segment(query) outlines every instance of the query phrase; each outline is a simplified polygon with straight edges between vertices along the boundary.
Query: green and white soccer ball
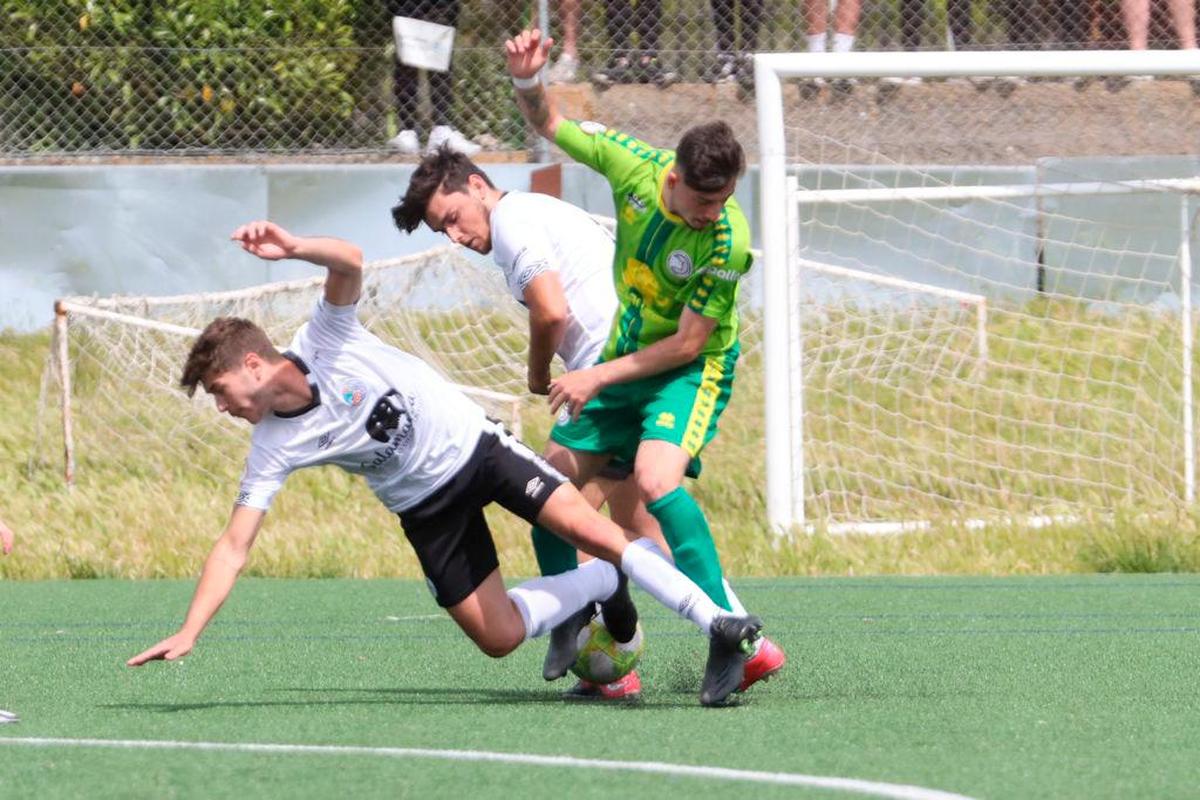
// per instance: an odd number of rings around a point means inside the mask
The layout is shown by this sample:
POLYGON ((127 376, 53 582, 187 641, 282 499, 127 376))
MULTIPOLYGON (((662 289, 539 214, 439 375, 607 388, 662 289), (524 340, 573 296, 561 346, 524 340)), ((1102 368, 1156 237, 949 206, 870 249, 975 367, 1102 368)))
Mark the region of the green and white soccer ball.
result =
POLYGON ((641 658, 644 648, 643 630, 639 622, 634 637, 627 643, 618 643, 604 626, 601 617, 597 617, 579 632, 579 654, 571 670, 576 676, 593 683, 604 684, 614 682, 635 669, 641 658))

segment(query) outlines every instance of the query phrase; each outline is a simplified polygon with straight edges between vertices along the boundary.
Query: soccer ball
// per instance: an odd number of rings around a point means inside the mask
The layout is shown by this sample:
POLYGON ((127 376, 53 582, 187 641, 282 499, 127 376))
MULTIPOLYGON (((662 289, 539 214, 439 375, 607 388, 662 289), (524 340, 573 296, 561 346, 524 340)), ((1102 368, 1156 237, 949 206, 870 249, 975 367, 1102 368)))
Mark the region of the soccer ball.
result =
POLYGON ((603 624, 602 617, 598 616, 579 632, 578 638, 579 654, 571 670, 576 676, 593 683, 604 684, 614 682, 635 669, 644 650, 643 632, 639 622, 634 637, 627 643, 617 643, 603 624))

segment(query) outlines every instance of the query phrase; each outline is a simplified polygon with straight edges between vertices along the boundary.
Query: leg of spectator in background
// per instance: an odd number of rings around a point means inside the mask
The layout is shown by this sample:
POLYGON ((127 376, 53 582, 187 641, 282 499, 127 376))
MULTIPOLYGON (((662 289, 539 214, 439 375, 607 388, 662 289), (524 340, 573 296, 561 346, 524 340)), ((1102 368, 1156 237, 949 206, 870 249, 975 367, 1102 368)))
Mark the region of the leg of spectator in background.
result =
POLYGON ((639 51, 636 57, 634 67, 637 81, 652 83, 662 88, 675 83, 678 79, 677 73, 663 66, 659 59, 659 41, 662 25, 662 0, 638 0, 636 12, 639 51))
MULTIPOLYGON (((829 11, 828 0, 803 0, 806 31, 807 49, 809 53, 826 52, 827 48, 827 19, 829 11)), ((802 99, 810 99, 818 95, 824 83, 820 78, 801 81, 798 88, 802 99)))
MULTIPOLYGON (((454 120, 453 64, 450 69, 444 72, 436 71, 430 73, 430 94, 433 126, 426 149, 432 150, 444 145, 455 151, 468 156, 474 155, 482 149, 479 145, 469 139, 456 128, 454 120)), ((429 14, 429 21, 456 28, 461 7, 460 0, 443 0, 431 6, 432 10, 429 14)))
POLYGON ((1194 0, 1170 0, 1169 6, 1173 23, 1178 38, 1179 48, 1184 49, 1196 49, 1197 45, 1195 25, 1195 11, 1194 0))
POLYGON ((710 4, 716 36, 716 50, 715 59, 706 71, 705 77, 707 82, 714 83, 734 81, 736 70, 735 52, 736 46, 735 15, 734 7, 736 0, 711 0, 710 4))
POLYGON ((1147 48, 1148 40, 1149 11, 1149 0, 1121 0, 1122 17, 1126 28, 1129 49, 1138 50, 1143 50, 1147 48))
POLYGON ((611 49, 609 58, 604 68, 593 73, 592 80, 602 89, 614 84, 627 82, 630 78, 630 35, 633 12, 629 0, 605 0, 605 27, 611 49))
POLYGON ((920 49, 922 44, 926 11, 925 6, 926 0, 901 0, 899 8, 900 18, 900 34, 901 44, 904 50, 912 51, 920 49))
MULTIPOLYGON (((834 14, 834 31, 832 39, 832 51, 836 53, 850 52, 853 48, 861 9, 861 0, 838 0, 834 14)), ((830 86, 836 95, 849 95, 854 89, 855 79, 842 78, 833 81, 830 86)))
POLYGON ((808 52, 825 52, 827 48, 827 30, 828 0, 804 0, 804 7, 806 27, 807 48, 808 52))
POLYGON ((861 12, 861 0, 839 0, 835 10, 833 52, 847 52, 852 51, 861 12))
POLYGON ((973 28, 971 16, 971 0, 947 0, 947 9, 948 23, 955 51, 970 49, 973 39, 973 28))
POLYGON ((741 0, 739 19, 741 31, 741 44, 737 58, 736 76, 740 89, 746 93, 752 92, 754 87, 752 55, 759 50, 759 33, 766 12, 764 0, 741 0))
POLYGON ((558 4, 562 31, 562 48, 560 56, 548 71, 547 78, 552 83, 572 83, 577 79, 579 62, 578 53, 578 36, 580 9, 580 0, 560 0, 558 4))
POLYGON ((742 0, 740 8, 741 42, 741 52, 751 55, 759 50, 759 32, 766 13, 765 0, 742 0))
POLYGON ((1051 4, 1051 12, 1053 31, 1052 49, 1085 49, 1091 40, 1088 4, 1077 0, 1054 0, 1051 4))
POLYGON ((420 152, 419 132, 419 70, 402 64, 397 58, 393 65, 393 88, 397 118, 398 134, 387 142, 390 146, 405 154, 414 155, 420 152))

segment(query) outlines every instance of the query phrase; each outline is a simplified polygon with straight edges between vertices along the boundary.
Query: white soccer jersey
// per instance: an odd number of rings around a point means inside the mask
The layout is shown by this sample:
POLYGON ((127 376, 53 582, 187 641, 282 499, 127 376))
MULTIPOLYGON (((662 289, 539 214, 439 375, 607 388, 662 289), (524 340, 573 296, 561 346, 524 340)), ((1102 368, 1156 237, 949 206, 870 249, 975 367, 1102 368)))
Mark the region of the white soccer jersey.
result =
POLYGON ((363 475, 379 499, 394 513, 411 508, 444 484, 466 463, 477 443, 486 421, 485 412, 424 362, 381 341, 359 323, 356 306, 334 306, 321 299, 310 321, 298 330, 287 353, 307 374, 315 399, 308 408, 286 414, 268 413, 254 428, 237 504, 267 511, 274 496, 292 470, 324 464, 335 464, 352 473, 363 475))
POLYGON ((524 291, 535 277, 549 270, 558 272, 568 307, 567 329, 557 352, 570 371, 590 366, 599 358, 617 308, 617 300, 612 280, 613 238, 609 231, 582 210, 561 200, 542 194, 510 191, 499 200, 490 215, 494 261, 502 270, 513 296, 524 304, 524 291))

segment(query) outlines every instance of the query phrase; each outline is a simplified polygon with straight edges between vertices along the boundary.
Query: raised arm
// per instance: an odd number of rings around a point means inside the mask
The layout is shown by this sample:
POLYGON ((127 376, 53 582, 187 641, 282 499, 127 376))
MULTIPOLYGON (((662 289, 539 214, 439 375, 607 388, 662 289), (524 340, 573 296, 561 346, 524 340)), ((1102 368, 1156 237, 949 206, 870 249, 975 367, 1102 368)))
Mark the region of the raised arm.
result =
POLYGON ((361 294, 362 280, 362 252, 357 246, 344 240, 328 237, 297 237, 273 222, 262 220, 242 225, 232 233, 231 239, 240 243, 244 250, 264 260, 299 259, 327 268, 329 272, 325 286, 325 299, 332 305, 344 306, 354 304, 361 294))
POLYGON ((539 29, 527 29, 505 42, 505 47, 508 70, 513 79, 519 108, 526 119, 543 137, 554 141, 558 126, 564 119, 546 92, 540 78, 540 72, 549 60, 549 50, 554 40, 549 38, 543 40, 539 29))
POLYGON ((203 630, 215 615, 230 593, 237 578, 244 566, 265 514, 262 510, 236 505, 225 530, 214 546, 207 559, 183 624, 178 632, 128 660, 127 666, 136 667, 153 660, 175 660, 189 653, 203 630))

